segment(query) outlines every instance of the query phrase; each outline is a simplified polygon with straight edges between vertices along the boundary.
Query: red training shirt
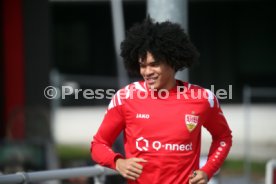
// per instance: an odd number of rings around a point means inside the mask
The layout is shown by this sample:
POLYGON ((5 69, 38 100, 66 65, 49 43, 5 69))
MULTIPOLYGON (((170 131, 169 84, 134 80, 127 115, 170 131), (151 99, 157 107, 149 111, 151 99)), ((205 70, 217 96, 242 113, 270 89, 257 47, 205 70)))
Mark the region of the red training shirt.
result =
POLYGON ((156 91, 148 89, 144 81, 140 81, 133 83, 118 91, 113 97, 109 105, 102 123, 91 144, 91 153, 92 159, 101 165, 115 169, 115 159, 123 156, 115 152, 110 148, 121 131, 124 131, 124 145, 126 158, 137 157, 147 160, 147 163, 139 163, 143 165, 143 171, 139 178, 135 181, 128 180, 128 184, 188 184, 189 176, 193 170, 201 169, 207 173, 209 180, 220 167, 227 156, 232 144, 232 135, 226 120, 222 112, 217 99, 212 92, 201 87, 184 82, 177 81, 178 85, 169 91, 163 90, 156 91), (199 164, 201 141, 201 128, 203 125, 210 133, 212 137, 212 142, 206 164, 201 168, 199 168, 199 164))

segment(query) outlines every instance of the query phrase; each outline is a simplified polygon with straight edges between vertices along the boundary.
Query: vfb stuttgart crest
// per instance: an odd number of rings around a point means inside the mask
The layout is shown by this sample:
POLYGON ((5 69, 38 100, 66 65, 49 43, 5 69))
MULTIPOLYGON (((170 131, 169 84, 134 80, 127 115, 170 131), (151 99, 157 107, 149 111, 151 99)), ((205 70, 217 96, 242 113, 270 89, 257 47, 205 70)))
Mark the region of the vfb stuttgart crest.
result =
POLYGON ((188 114, 186 114, 185 117, 185 122, 187 127, 190 132, 194 130, 198 123, 199 116, 188 114))

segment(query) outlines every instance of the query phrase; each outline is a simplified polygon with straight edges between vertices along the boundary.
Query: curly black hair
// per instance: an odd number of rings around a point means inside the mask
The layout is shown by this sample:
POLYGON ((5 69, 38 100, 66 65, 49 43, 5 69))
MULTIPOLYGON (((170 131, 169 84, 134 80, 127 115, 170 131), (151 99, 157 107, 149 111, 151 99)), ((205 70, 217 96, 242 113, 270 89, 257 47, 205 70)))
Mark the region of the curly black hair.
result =
POLYGON ((165 62, 172 67, 176 71, 182 70, 190 67, 196 62, 199 56, 199 53, 196 48, 190 40, 188 36, 184 31, 179 24, 168 21, 162 22, 154 22, 149 16, 140 24, 136 24, 127 32, 125 40, 121 44, 121 51, 120 55, 122 56, 125 66, 128 71, 133 74, 139 74, 139 69, 140 69, 138 61, 139 58, 145 59, 147 52, 151 53, 156 61, 165 62))

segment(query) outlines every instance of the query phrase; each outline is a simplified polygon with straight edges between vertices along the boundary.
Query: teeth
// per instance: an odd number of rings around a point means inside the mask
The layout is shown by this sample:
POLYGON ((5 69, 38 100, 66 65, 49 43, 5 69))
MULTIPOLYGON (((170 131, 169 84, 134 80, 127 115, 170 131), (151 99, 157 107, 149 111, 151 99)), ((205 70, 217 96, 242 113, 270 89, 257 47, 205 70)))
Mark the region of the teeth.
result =
POLYGON ((155 79, 154 78, 153 78, 146 79, 150 82, 155 82, 155 79))

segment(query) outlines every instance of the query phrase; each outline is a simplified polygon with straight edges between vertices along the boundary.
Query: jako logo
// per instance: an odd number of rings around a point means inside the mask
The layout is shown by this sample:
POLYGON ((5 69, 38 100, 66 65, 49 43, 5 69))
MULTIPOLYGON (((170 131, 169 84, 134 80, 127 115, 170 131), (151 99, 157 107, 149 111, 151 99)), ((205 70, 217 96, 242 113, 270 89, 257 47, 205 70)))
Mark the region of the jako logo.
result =
POLYGON ((137 113, 136 118, 145 119, 149 119, 150 117, 150 115, 148 114, 143 114, 137 113))

